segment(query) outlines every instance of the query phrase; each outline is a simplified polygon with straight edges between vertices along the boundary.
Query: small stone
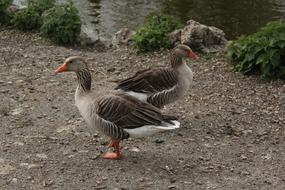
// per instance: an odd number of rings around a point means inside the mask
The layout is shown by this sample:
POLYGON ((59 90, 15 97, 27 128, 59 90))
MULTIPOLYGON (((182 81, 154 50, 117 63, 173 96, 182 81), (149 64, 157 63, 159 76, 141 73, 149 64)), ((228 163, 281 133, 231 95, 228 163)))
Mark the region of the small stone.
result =
POLYGON ((64 133, 62 132, 67 133, 72 133, 72 131, 74 131, 76 127, 77 126, 71 125, 66 125, 68 126, 63 126, 56 129, 56 132, 59 133, 64 133))
POLYGON ((88 153, 90 151, 86 150, 79 150, 78 153, 88 153))
POLYGON ((13 110, 12 109, 11 115, 13 115, 13 116, 21 114, 23 110, 22 108, 17 108, 13 110))
POLYGON ((269 185, 273 184, 272 183, 271 181, 267 180, 266 180, 263 182, 269 185))
POLYGON ((170 181, 170 183, 175 183, 176 181, 176 179, 175 178, 171 178, 170 181))
POLYGON ((113 67, 114 68, 111 68, 107 69, 107 72, 113 72, 117 69, 113 67))
POLYGON ((27 176, 28 181, 29 180, 33 179, 32 176, 27 176))
POLYGON ((149 182, 145 185, 149 187, 153 185, 153 182, 149 182))
POLYGON ((196 119, 200 119, 200 116, 199 115, 195 115, 194 118, 196 119))
POLYGON ((52 109, 58 109, 58 107, 56 106, 51 106, 52 109))
POLYGON ((21 163, 20 162, 20 166, 23 167, 27 167, 29 169, 38 168, 41 166, 37 164, 21 163))
POLYGON ((177 185, 170 185, 169 184, 168 189, 177 189, 177 185))
POLYGON ((25 82, 22 80, 16 80, 15 83, 18 84, 25 82))
POLYGON ((247 157, 245 155, 241 155, 242 160, 247 160, 247 157))
POLYGON ((141 151, 137 148, 135 147, 133 148, 131 148, 130 151, 137 152, 141 151))
POLYGON ((2 89, 4 90, 0 90, 0 93, 4 93, 2 94, 7 93, 11 90, 7 89, 2 89))
POLYGON ((200 181, 197 181, 196 184, 200 185, 204 184, 200 181))
POLYGON ((28 170, 29 169, 39 168, 41 166, 37 164, 29 164, 28 166, 28 170))
POLYGON ((107 189, 107 186, 103 185, 101 186, 96 186, 95 189, 98 190, 103 189, 107 189))
POLYGON ((146 180, 146 178, 144 177, 142 177, 137 180, 140 182, 145 182, 146 180))
POLYGON ((246 175, 250 175, 251 174, 247 171, 241 171, 240 173, 243 175, 248 176, 246 175))
POLYGON ((38 153, 40 154, 36 154, 36 157, 43 159, 47 159, 48 158, 46 154, 42 153, 38 153))
POLYGON ((13 183, 17 183, 18 181, 18 179, 16 178, 14 178, 10 181, 13 183))
POLYGON ((25 144, 23 142, 19 142, 17 141, 12 144, 19 146, 23 146, 25 144))
POLYGON ((155 143, 159 144, 164 143, 164 140, 160 139, 156 139, 155 142, 155 143))

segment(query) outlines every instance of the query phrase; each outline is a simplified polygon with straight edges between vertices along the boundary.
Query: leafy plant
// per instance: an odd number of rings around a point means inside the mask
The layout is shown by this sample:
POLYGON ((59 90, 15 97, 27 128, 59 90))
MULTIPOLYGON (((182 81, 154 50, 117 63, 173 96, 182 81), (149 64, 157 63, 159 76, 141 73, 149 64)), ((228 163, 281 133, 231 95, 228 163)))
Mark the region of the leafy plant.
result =
POLYGON ((43 19, 43 24, 40 29, 42 35, 50 39, 54 42, 58 44, 70 44, 74 42, 79 35, 81 30, 81 23, 78 11, 73 5, 72 3, 67 3, 69 4, 59 5, 55 6, 47 11, 43 19))
POLYGON ((171 46, 170 40, 169 38, 169 34, 176 29, 178 29, 181 25, 174 17, 166 15, 162 15, 157 13, 150 13, 146 18, 144 25, 138 28, 134 37, 134 42, 135 46, 140 52, 144 52, 157 50, 161 48, 170 48, 171 46))
POLYGON ((37 12, 41 15, 43 12, 55 6, 55 0, 29 0, 28 3, 28 7, 31 7, 37 12))
POLYGON ((0 0, 0 23, 5 24, 7 24, 10 20, 11 17, 7 11, 7 8, 12 4, 12 0, 0 0))
POLYGON ((27 8, 21 9, 21 10, 17 12, 11 22, 17 29, 25 31, 30 30, 37 29, 40 27, 41 23, 41 16, 33 7, 29 7, 27 8))
POLYGON ((268 23, 265 27, 261 28, 260 31, 248 36, 241 36, 235 41, 230 44, 227 55, 235 70, 240 72, 244 74, 248 74, 259 73, 264 78, 281 78, 285 79, 285 25, 284 21, 274 21, 268 23))
POLYGON ((55 5, 55 0, 29 0, 27 8, 22 9, 18 12, 16 14, 12 20, 12 24, 18 29, 26 31, 28 30, 39 29, 42 23, 42 16, 43 12, 51 8, 55 5))

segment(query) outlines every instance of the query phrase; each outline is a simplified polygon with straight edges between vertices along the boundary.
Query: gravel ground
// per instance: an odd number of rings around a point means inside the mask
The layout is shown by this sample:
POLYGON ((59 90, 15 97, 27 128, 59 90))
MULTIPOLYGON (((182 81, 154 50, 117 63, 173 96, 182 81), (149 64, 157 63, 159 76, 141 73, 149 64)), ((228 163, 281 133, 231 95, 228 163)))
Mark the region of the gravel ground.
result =
POLYGON ((164 51, 153 54, 137 55, 133 50, 123 47, 119 49, 100 52, 55 46, 43 40, 36 34, 21 33, 14 31, 0 30, 0 121, 1 125, 0 142, 0 189, 6 190, 25 189, 29 190, 52 189, 118 189, 198 189, 217 189, 221 190, 238 189, 260 190, 285 189, 285 81, 264 81, 255 76, 249 77, 232 72, 223 56, 205 57, 198 62, 190 64, 195 75, 193 88, 184 99, 166 107, 163 111, 179 116, 182 128, 142 139, 129 139, 122 143, 124 157, 117 161, 105 160, 99 157, 106 149, 107 139, 86 126, 74 104, 74 94, 76 86, 76 79, 74 74, 65 74, 55 75, 53 71, 70 55, 81 55, 86 57, 92 71, 94 91, 102 91, 110 89, 115 85, 114 81, 134 73, 135 70, 155 65, 165 65, 168 60, 168 52, 164 51))

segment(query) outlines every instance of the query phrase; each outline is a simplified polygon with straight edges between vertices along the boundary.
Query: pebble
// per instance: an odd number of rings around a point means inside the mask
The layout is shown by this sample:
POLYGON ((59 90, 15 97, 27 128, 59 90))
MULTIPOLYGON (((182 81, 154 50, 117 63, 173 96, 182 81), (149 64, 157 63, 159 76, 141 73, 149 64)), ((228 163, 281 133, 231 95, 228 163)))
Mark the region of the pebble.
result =
POLYGON ((177 185, 170 185, 169 184, 168 189, 177 189, 178 188, 177 185))
POLYGON ((38 168, 41 166, 37 164, 21 163, 20 162, 20 166, 23 167, 27 167, 29 169, 38 168))
POLYGON ((160 144, 165 142, 165 141, 161 139, 157 139, 156 138, 155 143, 160 144))
POLYGON ((15 83, 18 84, 25 82, 22 80, 16 80, 15 83))
POLYGON ((113 72, 117 69, 113 67, 114 68, 111 68, 107 69, 107 72, 113 72))
POLYGON ((135 147, 133 148, 131 148, 130 151, 137 152, 141 151, 137 148, 135 147))
POLYGON ((23 146, 25 144, 22 142, 17 141, 12 144, 14 145, 23 146))
POLYGON ((13 116, 21 114, 23 111, 23 109, 19 107, 17 108, 13 110, 12 109, 11 115, 13 115, 13 116))
POLYGON ((0 90, 0 93, 7 93, 11 90, 7 89, 2 89, 4 90, 0 90))
POLYGON ((175 178, 171 178, 170 181, 170 183, 175 183, 176 181, 176 179, 175 178))
POLYGON ((247 157, 245 155, 241 155, 242 160, 247 160, 247 157))
POLYGON ((77 126, 71 125, 66 125, 68 126, 63 126, 56 129, 56 132, 59 133, 66 132, 64 133, 69 133, 73 131, 76 127, 77 126))
POLYGON ((13 183, 17 183, 18 181, 18 179, 16 178, 14 178, 10 181, 13 183))
POLYGON ((36 157, 43 159, 47 159, 48 158, 46 154, 42 153, 38 153, 40 154, 36 154, 36 157))
POLYGON ((29 180, 33 179, 33 177, 31 176, 27 176, 28 181, 29 180))
POLYGON ((143 182, 147 181, 147 178, 143 177, 142 177, 138 179, 139 182, 143 182))

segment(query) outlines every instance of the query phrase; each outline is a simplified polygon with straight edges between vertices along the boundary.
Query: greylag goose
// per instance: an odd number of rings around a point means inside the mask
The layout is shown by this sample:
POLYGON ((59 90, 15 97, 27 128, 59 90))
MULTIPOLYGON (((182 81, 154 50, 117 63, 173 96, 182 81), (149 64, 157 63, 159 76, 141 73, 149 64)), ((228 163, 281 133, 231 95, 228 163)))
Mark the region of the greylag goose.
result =
POLYGON ((155 107, 147 103, 141 101, 123 92, 116 91, 112 93, 98 97, 91 93, 91 74, 83 57, 68 57, 63 64, 55 71, 56 73, 67 72, 75 72, 78 80, 78 85, 75 94, 75 104, 82 116, 89 126, 96 128, 100 132, 111 138, 111 141, 108 147, 114 147, 114 152, 108 152, 102 156, 103 158, 110 159, 119 159, 121 155, 119 144, 121 140, 131 137, 141 137, 153 134, 157 132, 179 128, 180 123, 176 119, 176 117, 163 114, 155 107))
POLYGON ((119 82, 115 89, 124 91, 130 95, 136 97, 142 101, 150 103, 156 107, 160 108, 167 104, 174 102, 178 99, 182 98, 185 93, 190 87, 192 83, 193 78, 193 74, 191 70, 183 60, 184 57, 189 57, 195 60, 199 58, 187 45, 179 44, 170 54, 170 67, 164 67, 150 68, 143 70, 139 71, 129 78, 123 80, 119 82))

